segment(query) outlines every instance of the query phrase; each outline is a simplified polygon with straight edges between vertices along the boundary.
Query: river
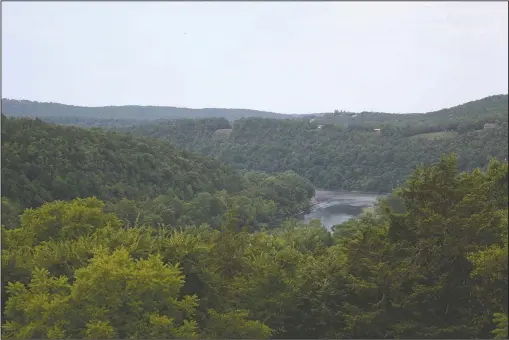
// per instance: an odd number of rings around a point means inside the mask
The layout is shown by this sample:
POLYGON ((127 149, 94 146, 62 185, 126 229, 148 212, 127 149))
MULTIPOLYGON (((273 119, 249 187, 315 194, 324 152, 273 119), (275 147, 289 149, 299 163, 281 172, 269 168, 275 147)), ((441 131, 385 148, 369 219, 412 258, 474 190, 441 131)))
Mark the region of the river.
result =
POLYGON ((311 212, 302 217, 303 221, 308 221, 312 219, 319 219, 328 230, 331 230, 332 226, 346 221, 361 214, 364 208, 373 207, 380 195, 365 193, 361 193, 333 191, 316 190, 315 198, 316 202, 311 212))

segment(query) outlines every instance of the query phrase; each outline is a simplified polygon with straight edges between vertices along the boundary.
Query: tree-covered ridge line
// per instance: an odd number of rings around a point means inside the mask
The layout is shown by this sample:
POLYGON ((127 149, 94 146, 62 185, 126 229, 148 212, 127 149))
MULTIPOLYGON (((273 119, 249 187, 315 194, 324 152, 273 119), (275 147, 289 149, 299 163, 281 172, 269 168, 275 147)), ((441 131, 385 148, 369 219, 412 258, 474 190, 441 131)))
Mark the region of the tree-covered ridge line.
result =
POLYGON ((495 95, 452 107, 425 113, 401 114, 395 114, 376 112, 364 112, 358 113, 337 111, 323 115, 314 116, 313 121, 317 124, 326 125, 328 124, 339 125, 352 129, 369 129, 380 128, 383 130, 389 129, 393 132, 397 131, 401 134, 408 136, 424 133, 455 130, 454 131, 462 132, 479 129, 483 129, 485 123, 493 123, 499 121, 507 121, 508 113, 508 95, 495 95))
POLYGON ((503 160, 508 156, 508 125, 507 96, 494 96, 446 110, 440 114, 410 115, 419 117, 416 125, 411 124, 399 115, 393 115, 395 120, 384 125, 373 125, 369 122, 348 126, 331 124, 322 126, 312 120, 280 120, 256 118, 240 119, 231 124, 225 118, 163 121, 118 129, 139 136, 164 139, 181 149, 198 152, 232 165, 236 168, 272 172, 291 170, 311 181, 316 187, 339 190, 375 192, 389 192, 403 181, 419 165, 437 162, 443 153, 455 153, 459 155, 460 170, 471 170, 478 167, 485 168, 492 157, 503 160), (219 135, 214 132, 229 127, 233 129, 226 135, 219 135), (496 127, 484 129, 485 122, 493 122, 496 127), (373 127, 381 128, 380 135, 373 131, 373 127))
POLYGON ((189 152, 177 150, 167 142, 142 138, 136 138, 123 134, 95 129, 90 130, 49 124, 37 119, 8 118, 2 115, 2 219, 10 227, 17 225, 17 212, 28 207, 37 207, 46 202, 57 200, 69 200, 74 198, 96 196, 106 202, 106 210, 116 212, 119 217, 130 224, 170 225, 179 226, 206 223, 218 228, 231 210, 252 230, 268 227, 310 208, 310 200, 314 195, 314 188, 308 181, 291 172, 284 172, 272 175, 255 172, 240 173, 212 159, 189 152))
POLYGON ((442 157, 438 164, 418 168, 392 196, 380 202, 375 211, 336 227, 332 235, 316 221, 304 226, 297 222, 287 222, 275 229, 248 233, 245 225, 231 214, 218 230, 205 226, 191 226, 182 230, 144 226, 125 228, 116 215, 106 212, 104 203, 94 198, 46 203, 23 213, 20 226, 12 230, 2 229, 2 280, 4 312, 2 334, 4 338, 93 339, 224 338, 379 338, 387 339, 402 338, 507 338, 508 290, 508 164, 492 160, 485 171, 459 172, 455 157, 442 157))
POLYGON ((23 117, 28 117, 49 118, 53 119, 64 118, 69 120, 75 118, 86 121, 91 119, 104 120, 118 119, 121 120, 133 120, 137 121, 163 119, 188 118, 224 117, 230 120, 236 120, 245 117, 288 118, 290 115, 281 114, 272 112, 246 109, 210 108, 196 109, 176 107, 130 105, 118 106, 90 107, 22 100, 8 99, 2 98, 2 113, 8 116, 23 117))
POLYGON ((133 125, 156 120, 167 119, 225 118, 232 122, 242 118, 295 119, 313 120, 318 124, 332 124, 364 129, 383 126, 403 127, 407 130, 428 128, 432 126, 436 129, 458 129, 463 130, 499 119, 507 119, 508 94, 499 94, 436 111, 421 113, 404 113, 364 112, 334 111, 322 113, 296 114, 285 114, 258 110, 213 108, 196 109, 173 107, 131 105, 121 106, 89 107, 2 98, 2 114, 18 117, 37 117, 49 122, 60 124, 69 124, 88 127, 93 126, 109 127, 133 125), (441 122, 437 124, 430 124, 430 121, 441 122))
POLYGON ((112 128, 125 127, 129 127, 146 123, 152 121, 148 121, 136 119, 126 119, 104 118, 99 118, 59 116, 50 116, 46 117, 36 117, 42 120, 49 123, 63 125, 71 125, 88 128, 99 127, 107 129, 112 128))

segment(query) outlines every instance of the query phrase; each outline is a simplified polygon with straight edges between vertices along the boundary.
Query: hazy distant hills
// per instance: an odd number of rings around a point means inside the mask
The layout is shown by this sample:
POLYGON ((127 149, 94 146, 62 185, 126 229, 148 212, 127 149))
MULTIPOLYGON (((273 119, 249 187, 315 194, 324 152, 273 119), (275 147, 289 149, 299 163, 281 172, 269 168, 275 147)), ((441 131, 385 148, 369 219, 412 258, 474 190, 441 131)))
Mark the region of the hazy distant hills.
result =
POLYGON ((458 124, 479 125, 496 120, 507 120, 508 94, 491 96, 449 108, 427 113, 396 114, 377 112, 354 112, 336 111, 328 113, 300 114, 283 114, 274 112, 245 109, 206 108, 200 109, 154 106, 120 106, 88 107, 68 105, 56 103, 48 103, 25 100, 2 99, 2 114, 15 117, 37 117, 53 123, 86 126, 116 127, 137 125, 143 122, 149 122, 160 120, 190 118, 194 119, 205 118, 225 118, 231 122, 243 118, 254 118, 285 119, 292 118, 312 120, 317 124, 322 125, 334 124, 346 126, 381 127, 381 125, 400 126, 405 126, 412 129, 422 125, 428 125, 432 122, 437 122, 444 127, 448 124, 454 129, 458 124))
POLYGON ((378 128, 382 124, 387 124, 392 126, 399 125, 408 125, 408 127, 415 127, 416 125, 427 124, 434 121, 440 121, 441 125, 448 123, 456 126, 459 121, 467 121, 472 122, 477 121, 484 124, 485 121, 498 120, 507 120, 508 112, 508 94, 495 95, 472 101, 452 107, 425 113, 402 113, 398 114, 378 112, 341 112, 337 111, 320 115, 314 115, 313 118, 317 124, 351 125, 368 124, 378 128))
POLYGON ((223 117, 231 121, 246 117, 273 118, 273 119, 284 118, 291 118, 292 115, 281 114, 272 112, 243 109, 231 109, 211 108, 197 109, 174 107, 152 106, 118 106, 88 107, 68 105, 56 103, 49 103, 24 100, 2 99, 2 113, 8 116, 21 117, 28 117, 53 118, 57 117, 80 118, 133 120, 137 121, 144 120, 170 119, 185 118, 200 118, 223 117))

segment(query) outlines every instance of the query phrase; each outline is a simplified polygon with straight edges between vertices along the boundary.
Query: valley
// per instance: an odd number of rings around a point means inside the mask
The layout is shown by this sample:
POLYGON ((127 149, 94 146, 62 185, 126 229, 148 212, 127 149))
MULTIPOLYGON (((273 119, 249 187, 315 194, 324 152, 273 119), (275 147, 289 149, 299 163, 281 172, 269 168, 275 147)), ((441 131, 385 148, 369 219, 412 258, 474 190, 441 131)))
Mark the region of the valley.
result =
MULTIPOLYGON (((401 184, 412 171, 421 165, 437 162, 443 154, 456 153, 459 157, 459 166, 462 171, 486 167, 490 158, 505 159, 508 152, 507 143, 500 143, 508 139, 508 95, 495 95, 439 111, 422 114, 352 113, 338 112, 306 116, 293 116, 289 119, 274 119, 255 115, 234 119, 218 109, 214 112, 225 116, 217 117, 185 119, 181 118, 152 121, 148 118, 133 125, 123 121, 95 119, 87 121, 86 126, 104 127, 118 132, 140 137, 162 139, 179 148, 214 158, 239 170, 252 170, 270 173, 290 170, 307 179, 317 187, 335 190, 388 193, 401 184), (380 136, 374 132, 375 127, 380 129, 380 136)), ((23 102, 25 115, 55 122, 64 119, 66 124, 82 125, 80 119, 92 119, 77 115, 87 108, 66 110, 66 106, 59 107, 59 116, 55 115, 50 119, 47 113, 47 103, 23 102)), ((13 104, 2 109, 5 115, 20 115, 19 103, 12 109, 13 104)))
POLYGON ((0 207, 1 259, 0 338, 8 340, 275 339, 509 339, 509 187, 508 2, 346 2, 338 1, 278 2, 97 2, 5 1, 1 3, 2 63, 0 207))
POLYGON ((98 117, 96 111, 30 102, 17 111, 10 106, 2 107, 2 335, 8 338, 332 338, 487 338, 507 333, 507 95, 490 97, 436 113, 417 115, 359 114, 346 124, 338 113, 320 116, 329 121, 306 117, 208 117, 140 120, 119 108, 109 119, 98 117))

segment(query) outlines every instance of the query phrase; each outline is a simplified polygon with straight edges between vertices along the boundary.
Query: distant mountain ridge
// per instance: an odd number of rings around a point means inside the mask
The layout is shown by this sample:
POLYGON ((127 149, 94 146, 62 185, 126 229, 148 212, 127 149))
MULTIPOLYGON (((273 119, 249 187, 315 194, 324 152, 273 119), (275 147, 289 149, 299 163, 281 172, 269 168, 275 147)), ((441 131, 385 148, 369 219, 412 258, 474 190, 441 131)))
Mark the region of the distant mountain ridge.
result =
POLYGON ((283 114, 267 111, 244 109, 207 108, 199 109, 157 106, 139 106, 135 105, 117 106, 89 107, 77 106, 64 104, 10 99, 2 98, 2 113, 8 116, 19 117, 37 117, 41 118, 58 117, 73 117, 103 119, 149 120, 187 118, 201 118, 222 117, 232 120, 248 117, 254 117, 280 119, 290 118, 294 115, 288 114, 283 114))
POLYGON ((317 124, 371 123, 375 124, 380 122, 391 123, 405 119, 412 121, 420 121, 447 115, 456 118, 460 116, 468 116, 472 114, 481 115, 490 114, 494 111, 505 116, 505 112, 500 112, 499 107, 507 107, 508 94, 500 94, 491 96, 435 111, 423 113, 413 113, 361 112, 337 111, 302 114, 285 114, 273 112, 248 109, 216 108, 204 108, 200 109, 164 106, 146 106, 136 105, 89 107, 26 100, 2 99, 2 114, 14 117, 37 117, 55 123, 97 126, 113 125, 120 126, 130 126, 142 121, 154 121, 164 119, 177 119, 188 118, 192 119, 209 118, 224 118, 233 121, 244 118, 293 119, 315 119, 317 124), (108 120, 117 120, 109 124, 103 124, 108 120))
POLYGON ((508 94, 490 96, 451 107, 424 113, 395 113, 373 112, 355 112, 337 111, 320 115, 314 115, 312 117, 317 124, 352 125, 370 125, 374 128, 385 124, 393 126, 398 125, 408 125, 408 127, 414 127, 435 121, 440 121, 440 125, 445 126, 446 121, 452 126, 456 126, 459 121, 464 121, 470 123, 477 121, 479 124, 490 121, 499 120, 507 120, 508 112, 508 94))

